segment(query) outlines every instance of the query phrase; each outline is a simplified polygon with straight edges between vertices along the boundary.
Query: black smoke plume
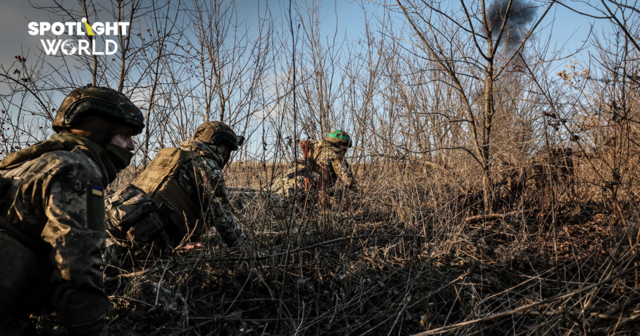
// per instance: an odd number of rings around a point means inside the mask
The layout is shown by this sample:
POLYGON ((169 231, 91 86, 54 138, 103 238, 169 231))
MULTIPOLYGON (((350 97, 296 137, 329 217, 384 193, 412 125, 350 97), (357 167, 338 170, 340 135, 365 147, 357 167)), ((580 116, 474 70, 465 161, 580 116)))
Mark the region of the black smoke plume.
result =
POLYGON ((506 15, 509 0, 497 0, 491 5, 487 14, 488 23, 494 38, 497 38, 503 22, 507 16, 507 22, 501 39, 510 51, 518 47, 527 33, 527 25, 534 19, 537 8, 526 1, 517 0, 513 0, 508 16, 506 15))

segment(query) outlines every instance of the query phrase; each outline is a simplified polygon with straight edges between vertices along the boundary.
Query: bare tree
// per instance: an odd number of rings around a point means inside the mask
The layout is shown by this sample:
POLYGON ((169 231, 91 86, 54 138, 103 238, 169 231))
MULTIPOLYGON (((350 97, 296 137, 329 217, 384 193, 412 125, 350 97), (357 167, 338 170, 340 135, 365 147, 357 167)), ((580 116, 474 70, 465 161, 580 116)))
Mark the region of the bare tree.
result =
POLYGON ((532 23, 535 10, 523 3, 511 0, 499 1, 487 8, 485 1, 468 3, 462 0, 457 10, 445 7, 439 2, 433 1, 415 2, 398 0, 397 4, 416 36, 416 47, 432 60, 447 77, 446 83, 455 89, 462 107, 466 114, 465 125, 470 131, 473 147, 463 149, 475 160, 482 170, 484 205, 485 212, 491 212, 493 197, 491 175, 493 144, 492 134, 495 125, 496 101, 495 85, 507 73, 523 49, 526 43, 556 1, 550 1, 534 23, 532 23))
POLYGON ((192 42, 196 53, 197 63, 194 68, 194 74, 198 79, 196 87, 202 90, 201 109, 205 120, 213 120, 213 112, 217 114, 216 119, 229 122, 232 126, 237 123, 250 117, 256 111, 251 108, 268 66, 267 57, 271 47, 271 30, 270 23, 264 18, 242 24, 239 20, 235 2, 214 0, 205 2, 197 1, 193 3, 195 9, 188 14, 194 23, 192 31, 197 40, 192 42), (254 29, 258 32, 255 37, 249 35, 249 29, 254 29))

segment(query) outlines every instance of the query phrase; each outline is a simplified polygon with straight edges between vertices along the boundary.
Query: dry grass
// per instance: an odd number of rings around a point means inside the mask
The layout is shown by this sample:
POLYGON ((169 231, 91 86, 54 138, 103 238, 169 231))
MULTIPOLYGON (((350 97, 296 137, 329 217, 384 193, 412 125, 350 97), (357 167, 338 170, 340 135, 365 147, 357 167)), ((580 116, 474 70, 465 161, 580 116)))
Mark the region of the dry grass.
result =
MULTIPOLYGON (((135 266, 124 270, 107 267, 107 290, 114 306, 109 323, 111 331, 133 330, 146 335, 227 335, 338 334, 365 335, 433 333, 439 330, 455 334, 581 335, 632 334, 636 328, 638 279, 636 239, 638 212, 626 205, 621 219, 577 168, 573 181, 555 184, 557 202, 550 202, 550 186, 536 187, 534 170, 523 166, 524 174, 501 174, 505 179, 520 175, 521 181, 502 184, 522 187, 520 191, 496 187, 496 215, 484 216, 480 213, 482 197, 474 180, 462 171, 451 172, 405 163, 358 166, 357 175, 363 191, 341 193, 326 210, 315 206, 314 200, 301 200, 296 204, 274 205, 259 197, 238 213, 250 239, 248 246, 236 252, 224 248, 213 234, 202 248, 180 250, 170 255, 158 256, 142 251, 135 256, 135 266), (551 217, 555 208, 556 230, 551 217)), ((227 185, 262 187, 280 167, 238 164, 227 169, 227 185)))

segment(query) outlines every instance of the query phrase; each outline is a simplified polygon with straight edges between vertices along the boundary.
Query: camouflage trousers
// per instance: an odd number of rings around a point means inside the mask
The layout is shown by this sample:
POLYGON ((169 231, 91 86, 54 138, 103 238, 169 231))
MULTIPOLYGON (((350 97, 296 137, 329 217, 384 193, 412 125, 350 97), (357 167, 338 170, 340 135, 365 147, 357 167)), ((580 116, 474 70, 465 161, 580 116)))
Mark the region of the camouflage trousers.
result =
POLYGON ((312 172, 307 176, 300 174, 295 176, 295 172, 289 171, 286 176, 276 179, 272 185, 271 190, 274 194, 279 195, 285 198, 290 198, 295 196, 293 195, 307 197, 309 192, 314 193, 315 191, 313 187, 310 190, 304 178, 308 178, 309 183, 313 186, 317 186, 321 182, 321 177, 318 173, 312 172))
POLYGON ((246 208, 265 208, 267 207, 272 208, 277 206, 283 201, 282 197, 274 192, 263 191, 256 189, 245 187, 233 188, 235 187, 228 187, 227 190, 230 202, 237 211, 240 211, 246 208))

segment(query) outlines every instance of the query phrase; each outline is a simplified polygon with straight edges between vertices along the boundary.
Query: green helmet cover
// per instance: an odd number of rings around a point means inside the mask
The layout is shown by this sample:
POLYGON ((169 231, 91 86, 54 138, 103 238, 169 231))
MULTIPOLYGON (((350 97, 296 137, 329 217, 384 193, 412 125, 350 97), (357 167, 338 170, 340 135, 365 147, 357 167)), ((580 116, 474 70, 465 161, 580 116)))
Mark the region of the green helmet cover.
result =
POLYGON ((333 131, 328 133, 325 139, 327 141, 336 144, 342 144, 346 145, 349 147, 353 146, 352 145, 352 140, 349 134, 341 129, 337 129, 333 131))

